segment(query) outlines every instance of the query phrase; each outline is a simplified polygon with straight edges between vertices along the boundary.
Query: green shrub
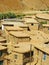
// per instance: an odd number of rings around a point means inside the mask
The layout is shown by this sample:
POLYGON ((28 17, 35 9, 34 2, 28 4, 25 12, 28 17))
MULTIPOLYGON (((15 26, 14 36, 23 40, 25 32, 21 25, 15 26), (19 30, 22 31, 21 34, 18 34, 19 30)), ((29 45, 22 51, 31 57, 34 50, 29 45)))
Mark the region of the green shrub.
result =
POLYGON ((7 13, 3 13, 3 18, 5 19, 9 18, 8 17, 7 13))
POLYGON ((4 14, 0 13, 0 20, 3 19, 3 15, 4 14))
POLYGON ((13 18, 18 18, 22 19, 25 15, 26 14, 21 14, 15 15, 15 13, 9 12, 7 13, 0 13, 0 21, 2 19, 13 18))
POLYGON ((7 13, 8 18, 16 18, 16 15, 14 13, 8 12, 10 13, 7 13))
POLYGON ((16 17, 21 19, 26 15, 23 14, 21 15, 17 15, 16 17))
POLYGON ((42 24, 47 24, 46 20, 45 22, 39 22, 42 24))
POLYGON ((0 13, 0 20, 3 19, 12 18, 16 18, 16 15, 13 13, 10 12, 6 13, 0 13))

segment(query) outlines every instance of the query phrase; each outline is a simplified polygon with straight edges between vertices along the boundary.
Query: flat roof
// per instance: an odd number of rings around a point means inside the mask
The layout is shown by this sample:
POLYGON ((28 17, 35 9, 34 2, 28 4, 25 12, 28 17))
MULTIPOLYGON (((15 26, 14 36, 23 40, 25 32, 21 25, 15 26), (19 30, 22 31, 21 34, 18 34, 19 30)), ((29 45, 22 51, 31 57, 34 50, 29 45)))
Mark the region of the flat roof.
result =
POLYGON ((36 17, 41 19, 45 19, 49 20, 49 14, 36 14, 36 17))
POLYGON ((8 60, 12 59, 12 54, 8 54, 10 55, 6 55, 4 58, 8 60))
POLYGON ((25 20, 17 18, 16 18, 13 18, 9 19, 3 19, 0 21, 4 22, 2 21, 7 21, 18 22, 16 21, 21 22, 25 20))
POLYGON ((16 22, 13 22, 9 21, 11 22, 5 21, 4 22, 3 20, 2 25, 13 25, 13 27, 15 23, 16 25, 16 22))
POLYGON ((49 24, 44 24, 41 26, 45 27, 49 27, 49 24))
POLYGON ((48 54, 49 54, 49 48, 47 44, 33 44, 34 46, 35 47, 40 50, 48 54))
MULTIPOLYGON (((20 43, 16 45, 20 47, 16 48, 14 48, 13 51, 17 53, 23 53, 21 54, 25 53, 30 52, 30 48, 30 44, 26 44, 20 43)), ((32 50, 31 51, 33 51, 34 47, 32 45, 32 50)))
POLYGON ((31 31, 25 31, 25 33, 29 33, 27 34, 31 36, 30 37, 33 41, 40 42, 48 42, 49 40, 49 34, 47 34, 41 31, 37 30, 33 30, 31 31))
POLYGON ((0 42, 5 41, 6 41, 6 39, 0 36, 0 42))
POLYGON ((7 49, 8 48, 0 45, 0 51, 3 50, 7 49))
POLYGON ((20 31, 18 30, 23 31, 23 29, 17 26, 11 26, 13 27, 5 26, 5 29, 8 31, 20 31))
POLYGON ((0 43, 0 45, 6 46, 9 45, 12 45, 10 41, 9 43, 2 43, 4 44, 0 43))
POLYGON ((12 31, 8 33, 11 35, 17 37, 22 37, 20 38, 26 37, 30 38, 30 35, 26 34, 28 33, 17 31, 19 32, 12 31))
POLYGON ((35 15, 25 15, 24 18, 36 18, 35 15))
POLYGON ((5 21, 1 23, 3 24, 1 25, 9 26, 11 25, 14 26, 24 27, 28 27, 28 25, 23 23, 24 22, 15 22, 9 21, 11 22, 5 21))
POLYGON ((25 23, 29 24, 33 23, 34 24, 38 24, 40 22, 37 22, 34 18, 30 19, 26 18, 28 19, 24 19, 25 21, 25 23))

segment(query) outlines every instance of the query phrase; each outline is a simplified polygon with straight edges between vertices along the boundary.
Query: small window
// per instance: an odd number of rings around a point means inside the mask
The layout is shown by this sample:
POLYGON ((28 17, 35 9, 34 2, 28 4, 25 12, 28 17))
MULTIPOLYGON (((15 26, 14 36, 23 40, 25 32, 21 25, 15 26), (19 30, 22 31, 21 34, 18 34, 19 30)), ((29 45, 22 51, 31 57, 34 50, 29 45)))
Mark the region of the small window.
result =
POLYGON ((28 31, 30 31, 29 27, 28 26, 28 31))
POLYGON ((17 59, 17 55, 15 55, 15 59, 17 59))
POLYGON ((49 28, 48 29, 49 31, 49 28))
POLYGON ((33 23, 30 25, 35 25, 33 23))
POLYGON ((2 51, 0 51, 0 56, 2 56, 2 51))
MULTIPOLYGON (((30 52, 24 54, 24 58, 30 57, 30 52)), ((33 56, 33 51, 31 51, 31 56, 33 56)))
POLYGON ((3 28, 1 27, 0 27, 1 30, 3 28))
POLYGON ((3 65, 3 61, 0 61, 0 65, 3 65))

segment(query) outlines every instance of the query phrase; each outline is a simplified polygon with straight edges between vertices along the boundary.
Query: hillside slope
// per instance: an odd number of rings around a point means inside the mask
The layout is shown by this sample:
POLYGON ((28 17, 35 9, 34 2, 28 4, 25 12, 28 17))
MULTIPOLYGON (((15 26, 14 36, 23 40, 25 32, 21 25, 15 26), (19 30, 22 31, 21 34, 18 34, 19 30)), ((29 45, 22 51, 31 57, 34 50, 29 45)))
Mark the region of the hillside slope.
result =
POLYGON ((0 12, 9 11, 15 11, 20 10, 18 11, 23 10, 38 10, 47 9, 49 6, 49 0, 0 0, 0 12))

